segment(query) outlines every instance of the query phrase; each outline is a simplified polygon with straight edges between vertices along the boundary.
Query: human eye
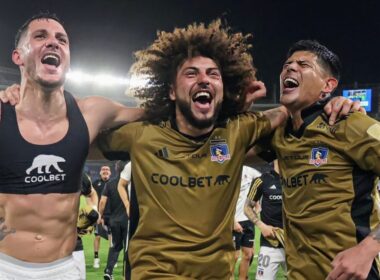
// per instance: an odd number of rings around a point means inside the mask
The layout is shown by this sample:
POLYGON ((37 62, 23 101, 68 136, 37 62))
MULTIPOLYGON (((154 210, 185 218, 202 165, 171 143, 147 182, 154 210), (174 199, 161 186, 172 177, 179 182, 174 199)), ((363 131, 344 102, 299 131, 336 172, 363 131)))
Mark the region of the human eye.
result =
POLYGON ((310 63, 306 61, 301 61, 300 60, 299 65, 304 68, 311 67, 310 63))
POLYGON ((221 74, 219 70, 217 69, 212 69, 209 71, 209 75, 213 78, 219 79, 221 76, 221 74))
POLYGON ((35 39, 43 39, 47 36, 43 33, 36 33, 34 36, 35 39))
POLYGON ((61 42, 63 44, 67 44, 67 42, 68 42, 66 38, 62 37, 58 38, 59 42, 61 42))
POLYGON ((196 70, 194 69, 188 69, 186 70, 185 70, 184 74, 186 75, 184 76, 190 77, 194 77, 196 74, 196 70))

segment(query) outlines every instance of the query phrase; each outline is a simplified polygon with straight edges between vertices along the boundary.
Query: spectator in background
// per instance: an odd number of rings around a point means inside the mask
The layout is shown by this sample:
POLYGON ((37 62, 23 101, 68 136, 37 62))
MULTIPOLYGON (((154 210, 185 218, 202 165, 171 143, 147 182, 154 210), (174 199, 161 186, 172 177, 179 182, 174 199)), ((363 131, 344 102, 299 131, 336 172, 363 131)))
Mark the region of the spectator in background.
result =
MULTIPOLYGON (((126 164, 121 161, 117 161, 115 165, 115 170, 118 175, 118 177, 108 182, 104 189, 100 200, 99 207, 99 212, 101 217, 103 216, 106 204, 108 204, 110 212, 109 221, 109 225, 111 230, 112 240, 108 255, 107 265, 104 271, 104 279, 109 280, 113 279, 113 269, 118 259, 119 254, 122 249, 126 247, 126 242, 128 227, 128 220, 127 211, 119 194, 118 189, 119 182, 121 177, 120 172, 125 169, 126 164)), ((129 179, 127 182, 130 180, 130 162, 129 165, 129 179)), ((103 222, 103 219, 100 220, 103 222)))
POLYGON ((238 259, 241 251, 242 253, 241 259, 239 267, 239 280, 246 280, 248 276, 248 270, 252 259, 254 254, 254 242, 255 232, 254 225, 244 213, 244 205, 252 180, 253 180, 261 175, 261 173, 255 169, 247 166, 243 166, 240 190, 239 196, 236 207, 235 217, 234 224, 233 237, 235 244, 235 264, 238 259))
MULTIPOLYGON (((110 239, 106 235, 110 236, 110 231, 108 227, 109 207, 108 205, 105 205, 104 214, 103 212, 104 226, 98 223, 95 228, 94 251, 94 259, 93 268, 100 268, 100 261, 98 251, 99 253, 100 243, 101 237, 110 239)), ((95 189, 99 199, 100 199, 103 191, 111 176, 111 171, 110 166, 106 165, 102 165, 99 172, 100 178, 95 181, 93 185, 95 189)))

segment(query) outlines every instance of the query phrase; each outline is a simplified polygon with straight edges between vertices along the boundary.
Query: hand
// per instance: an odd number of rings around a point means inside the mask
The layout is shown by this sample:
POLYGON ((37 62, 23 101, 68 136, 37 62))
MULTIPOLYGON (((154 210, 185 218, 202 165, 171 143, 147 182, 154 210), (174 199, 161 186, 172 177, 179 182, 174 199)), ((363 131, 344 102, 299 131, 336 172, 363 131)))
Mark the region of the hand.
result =
POLYGON ((236 232, 242 233, 243 231, 243 227, 239 224, 241 223, 235 222, 234 225, 234 229, 232 229, 236 232))
POLYGON ((261 98, 266 96, 266 89, 265 84, 261 81, 251 81, 245 90, 244 94, 245 98, 243 109, 243 111, 247 111, 255 101, 261 98))
POLYGON ((261 233, 265 238, 274 239, 276 238, 273 226, 267 225, 260 221, 258 224, 259 230, 260 228, 261 233))
POLYGON ((337 255, 334 259, 332 263, 333 270, 329 274, 325 280, 336 280, 334 279, 344 280, 348 279, 363 280, 367 279, 368 275, 374 259, 374 256, 370 254, 366 248, 360 244, 343 251, 337 255))
POLYGON ((8 103, 8 102, 13 106, 19 103, 20 95, 20 86, 16 84, 11 85, 13 86, 7 87, 4 91, 0 91, 0 100, 4 103, 8 103))
POLYGON ((350 112, 357 111, 366 114, 366 112, 364 108, 360 106, 360 102, 358 101, 353 101, 344 97, 340 96, 332 98, 326 105, 325 104, 324 110, 327 115, 329 115, 329 124, 332 125, 335 123, 336 119, 340 117, 347 116, 350 112))

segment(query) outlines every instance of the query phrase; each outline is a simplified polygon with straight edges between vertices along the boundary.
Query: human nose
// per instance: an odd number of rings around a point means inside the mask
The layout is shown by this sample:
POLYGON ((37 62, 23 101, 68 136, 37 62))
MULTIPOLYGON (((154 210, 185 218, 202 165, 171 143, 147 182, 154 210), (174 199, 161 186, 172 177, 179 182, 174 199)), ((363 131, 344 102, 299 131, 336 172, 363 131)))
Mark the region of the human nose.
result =
POLYGON ((208 77, 207 73, 199 73, 198 77, 198 81, 197 81, 200 86, 202 87, 206 87, 210 84, 209 75, 208 77))
POLYGON ((289 63, 285 65, 284 64, 284 68, 283 70, 287 72, 296 71, 297 63, 295 62, 291 62, 289 63))
POLYGON ((57 49, 59 48, 59 44, 58 40, 54 37, 49 37, 45 43, 46 48, 57 49))

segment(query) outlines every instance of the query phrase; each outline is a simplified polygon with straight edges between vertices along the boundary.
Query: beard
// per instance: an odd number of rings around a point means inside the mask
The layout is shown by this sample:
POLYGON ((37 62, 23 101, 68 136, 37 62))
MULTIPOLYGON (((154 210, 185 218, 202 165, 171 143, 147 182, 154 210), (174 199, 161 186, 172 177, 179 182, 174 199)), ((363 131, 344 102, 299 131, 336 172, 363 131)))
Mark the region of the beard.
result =
POLYGON ((210 127, 214 125, 219 115, 220 109, 221 111, 222 104, 221 102, 217 104, 216 105, 214 113, 212 117, 208 119, 204 119, 200 120, 196 118, 191 110, 190 106, 187 102, 177 99, 177 104, 179 109, 189 123, 189 124, 198 129, 205 129, 210 127))

